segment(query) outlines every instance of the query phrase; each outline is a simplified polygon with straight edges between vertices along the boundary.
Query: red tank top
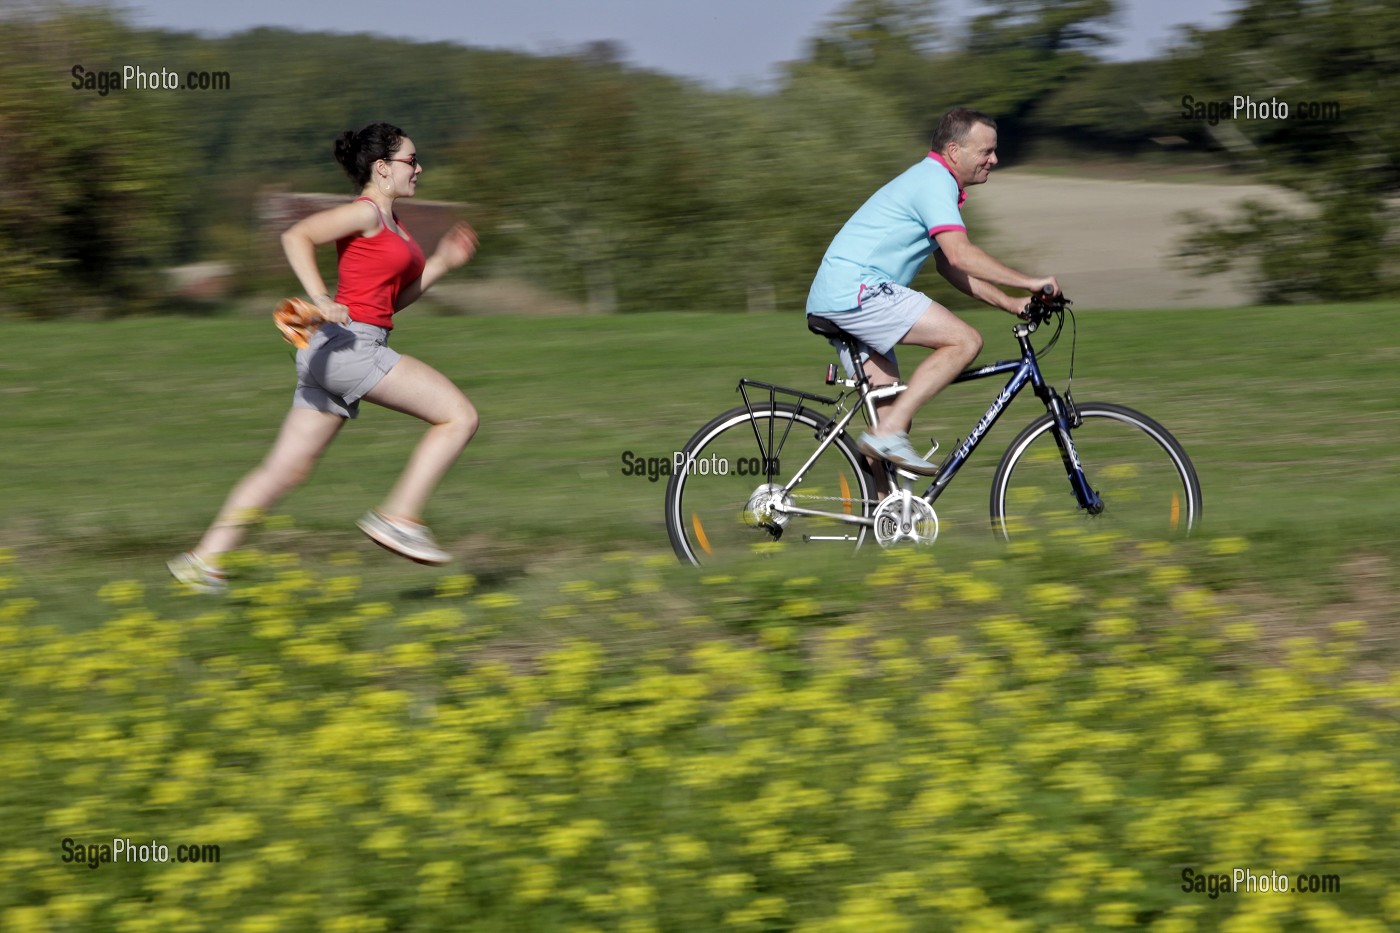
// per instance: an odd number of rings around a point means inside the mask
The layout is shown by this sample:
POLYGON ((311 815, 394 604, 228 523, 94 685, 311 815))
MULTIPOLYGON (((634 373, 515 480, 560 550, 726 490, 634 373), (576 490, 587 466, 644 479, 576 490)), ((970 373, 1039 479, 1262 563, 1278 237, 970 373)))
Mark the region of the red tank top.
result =
MULTIPOLYGON (((371 236, 353 235, 337 241, 338 271, 336 301, 347 306, 352 320, 391 329, 395 302, 400 292, 420 277, 425 265, 425 256, 420 246, 408 235, 407 240, 389 229, 380 211, 381 230, 371 236)), ((407 233, 394 217, 399 229, 407 233)), ((370 198, 359 198, 372 203, 370 198)))

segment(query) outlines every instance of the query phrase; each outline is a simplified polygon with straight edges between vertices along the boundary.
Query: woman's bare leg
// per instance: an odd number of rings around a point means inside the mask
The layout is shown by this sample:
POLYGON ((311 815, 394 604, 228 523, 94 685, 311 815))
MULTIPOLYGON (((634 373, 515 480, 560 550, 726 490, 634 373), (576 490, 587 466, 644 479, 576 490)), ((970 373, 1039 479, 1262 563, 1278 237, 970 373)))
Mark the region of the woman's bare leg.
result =
POLYGON ((223 507, 193 552, 200 560, 216 565, 220 555, 237 547, 245 534, 248 523, 262 514, 309 475, 317 460, 337 434, 346 419, 336 415, 303 408, 293 408, 286 417, 272 449, 261 464, 243 478, 230 493, 223 507))
POLYGON ((445 472, 455 461, 478 428, 479 417, 473 405, 449 378, 416 358, 403 356, 364 399, 392 410, 409 414, 431 425, 412 454, 406 467, 379 510, 384 515, 393 519, 419 520, 428 499, 445 472))

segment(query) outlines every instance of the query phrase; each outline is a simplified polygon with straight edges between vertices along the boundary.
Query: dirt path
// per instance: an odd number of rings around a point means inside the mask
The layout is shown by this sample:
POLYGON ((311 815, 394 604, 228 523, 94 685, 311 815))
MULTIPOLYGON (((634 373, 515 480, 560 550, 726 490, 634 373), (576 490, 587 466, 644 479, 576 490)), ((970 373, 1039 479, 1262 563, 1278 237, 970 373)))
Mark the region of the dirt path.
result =
POLYGON ((1297 207, 1299 200, 1288 191, 1259 185, 1168 183, 1088 179, 1007 170, 995 172, 989 182, 970 191, 972 240, 1028 272, 1054 273, 1079 309, 1235 306, 1253 303, 1245 275, 1237 272, 1211 277, 1198 276, 1173 257, 1179 241, 1189 230, 1176 216, 1184 210, 1200 210, 1223 218, 1237 202, 1251 197, 1297 207), (976 224, 988 223, 989 234, 979 239, 976 224))

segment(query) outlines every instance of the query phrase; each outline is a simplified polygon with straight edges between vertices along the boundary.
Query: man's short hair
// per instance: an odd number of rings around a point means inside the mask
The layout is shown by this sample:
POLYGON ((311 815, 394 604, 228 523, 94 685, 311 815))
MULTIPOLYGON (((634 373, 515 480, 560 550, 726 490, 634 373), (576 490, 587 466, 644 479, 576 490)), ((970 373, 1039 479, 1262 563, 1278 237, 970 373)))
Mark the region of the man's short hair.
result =
POLYGON ((940 153, 949 142, 964 143, 975 124, 982 123, 994 130, 998 127, 993 118, 982 112, 966 108, 954 108, 945 113, 934 132, 931 144, 932 151, 940 153))

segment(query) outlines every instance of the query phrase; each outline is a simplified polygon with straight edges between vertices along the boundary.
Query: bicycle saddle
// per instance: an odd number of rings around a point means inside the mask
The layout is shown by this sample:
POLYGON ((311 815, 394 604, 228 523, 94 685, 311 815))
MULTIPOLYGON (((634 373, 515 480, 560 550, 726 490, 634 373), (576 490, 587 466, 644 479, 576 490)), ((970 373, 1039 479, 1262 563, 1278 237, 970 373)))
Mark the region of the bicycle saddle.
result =
POLYGON ((828 318, 812 315, 807 315, 807 328, 813 333, 829 339, 839 339, 856 345, 860 342, 857 338, 847 332, 836 323, 828 318))

